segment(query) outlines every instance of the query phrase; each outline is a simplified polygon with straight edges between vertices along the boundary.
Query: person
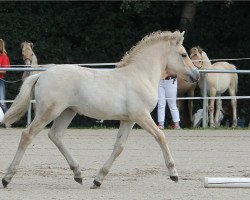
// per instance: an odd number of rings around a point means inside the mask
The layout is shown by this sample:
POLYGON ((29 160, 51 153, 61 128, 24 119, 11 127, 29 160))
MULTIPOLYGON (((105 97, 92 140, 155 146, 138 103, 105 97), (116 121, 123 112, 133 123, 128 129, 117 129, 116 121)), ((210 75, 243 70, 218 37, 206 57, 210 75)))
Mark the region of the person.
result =
POLYGON ((165 115, 166 101, 168 104, 168 106, 170 110, 173 122, 172 128, 175 129, 180 129, 179 121, 180 121, 179 111, 177 107, 176 101, 177 95, 177 76, 168 72, 165 72, 163 77, 160 81, 160 83, 158 91, 158 106, 157 110, 158 120, 158 127, 163 130, 164 129, 165 119, 165 115))
MULTIPOLYGON (((5 48, 5 43, 3 39, 0 39, 0 67, 2 68, 6 68, 10 67, 10 61, 5 48)), ((3 102, 5 99, 5 83, 3 79, 4 79, 6 72, 7 71, 1 71, 0 69, 0 94, 1 106, 3 110, 4 114, 7 110, 7 107, 5 102, 3 102)))
POLYGON ((2 108, 0 106, 0 123, 1 123, 4 117, 4 114, 2 108))

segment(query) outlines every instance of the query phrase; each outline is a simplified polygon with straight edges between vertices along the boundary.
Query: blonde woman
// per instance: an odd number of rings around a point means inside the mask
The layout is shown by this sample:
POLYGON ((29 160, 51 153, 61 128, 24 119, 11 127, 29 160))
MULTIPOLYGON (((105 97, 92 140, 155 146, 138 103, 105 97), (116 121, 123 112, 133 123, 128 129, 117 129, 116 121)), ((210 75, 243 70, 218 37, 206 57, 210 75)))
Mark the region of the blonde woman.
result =
MULTIPOLYGON (((0 39, 0 67, 2 68, 6 68, 10 67, 10 61, 5 48, 5 43, 3 39, 0 39)), ((1 106, 4 112, 8 111, 7 110, 7 108, 5 102, 1 102, 5 100, 5 84, 3 79, 4 79, 6 72, 7 71, 1 71, 0 69, 0 96, 1 106)))

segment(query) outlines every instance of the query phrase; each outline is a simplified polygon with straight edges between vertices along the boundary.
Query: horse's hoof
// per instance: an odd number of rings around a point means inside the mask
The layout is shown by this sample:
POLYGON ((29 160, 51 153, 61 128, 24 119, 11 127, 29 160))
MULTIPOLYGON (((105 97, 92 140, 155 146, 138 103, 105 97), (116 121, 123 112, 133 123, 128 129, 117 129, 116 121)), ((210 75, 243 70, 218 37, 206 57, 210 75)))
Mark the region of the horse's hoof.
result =
POLYGON ((3 177, 2 182, 2 184, 5 189, 9 183, 10 182, 7 182, 3 177))
POLYGON ((82 178, 74 178, 74 180, 80 184, 82 184, 82 178))
POLYGON ((90 189, 95 189, 100 188, 101 184, 101 183, 95 180, 93 182, 93 186, 90 187, 90 189))
POLYGON ((178 176, 170 176, 170 179, 175 182, 178 182, 178 176))

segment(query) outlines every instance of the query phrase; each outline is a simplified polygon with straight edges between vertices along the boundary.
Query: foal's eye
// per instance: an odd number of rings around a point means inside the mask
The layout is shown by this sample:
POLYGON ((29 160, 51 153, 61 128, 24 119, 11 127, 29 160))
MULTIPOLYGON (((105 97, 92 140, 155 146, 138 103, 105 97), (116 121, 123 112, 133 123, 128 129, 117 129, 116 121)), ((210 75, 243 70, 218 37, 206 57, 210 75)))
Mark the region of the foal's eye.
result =
POLYGON ((184 58, 188 56, 186 55, 188 54, 184 53, 180 55, 184 58))

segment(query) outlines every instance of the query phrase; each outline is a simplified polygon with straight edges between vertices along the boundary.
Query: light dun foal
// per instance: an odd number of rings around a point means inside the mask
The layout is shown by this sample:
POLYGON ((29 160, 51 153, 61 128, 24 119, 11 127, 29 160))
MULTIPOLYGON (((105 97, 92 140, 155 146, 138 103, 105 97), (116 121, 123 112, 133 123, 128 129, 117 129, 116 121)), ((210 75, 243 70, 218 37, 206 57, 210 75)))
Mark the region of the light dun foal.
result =
POLYGON ((175 164, 165 139, 164 133, 157 127, 150 114, 157 104, 159 83, 165 70, 172 71, 178 74, 185 74, 192 81, 198 81, 199 77, 199 73, 193 64, 182 44, 184 38, 182 33, 178 31, 172 33, 167 31, 163 32, 158 31, 145 37, 124 56, 121 61, 115 69, 103 71, 94 69, 84 68, 73 65, 63 65, 52 67, 43 73, 36 74, 27 78, 23 84, 20 91, 11 107, 5 116, 3 123, 8 124, 12 124, 25 114, 28 108, 29 102, 34 90, 36 102, 36 114, 34 119, 30 125, 23 131, 18 149, 14 158, 3 178, 2 183, 5 188, 8 185, 16 172, 19 164, 28 146, 39 132, 49 123, 53 120, 53 125, 49 132, 49 137, 55 144, 66 159, 70 167, 74 174, 74 178, 78 183, 82 183, 82 178, 80 168, 78 163, 71 155, 68 149, 63 143, 62 138, 68 125, 77 113, 98 119, 111 120, 120 120, 120 126, 112 154, 99 171, 94 179, 94 184, 91 188, 96 188, 100 186, 111 168, 112 164, 122 151, 131 130, 135 123, 139 125, 153 136, 161 148, 170 177, 174 181, 178 181, 178 175, 175 164))
MULTIPOLYGON (((236 96, 238 84, 238 77, 237 73, 207 73, 207 86, 208 84, 207 92, 210 97, 219 97, 228 90, 231 96, 236 96)), ((200 47, 193 47, 190 51, 190 56, 192 60, 200 60, 198 61, 193 61, 195 66, 200 69, 217 69, 232 70, 236 70, 236 66, 233 65, 227 62, 218 62, 211 64, 207 55, 200 47)), ((209 112, 210 126, 212 127, 216 126, 216 127, 220 126, 219 118, 220 118, 219 114, 222 109, 222 103, 221 99, 217 99, 216 103, 216 112, 214 116, 215 99, 210 99, 209 108, 209 112)), ((231 99, 231 104, 233 112, 233 122, 232 126, 235 127, 237 126, 237 100, 234 98, 231 99)), ((203 97, 205 74, 201 74, 201 77, 198 84, 200 88, 203 97)))

